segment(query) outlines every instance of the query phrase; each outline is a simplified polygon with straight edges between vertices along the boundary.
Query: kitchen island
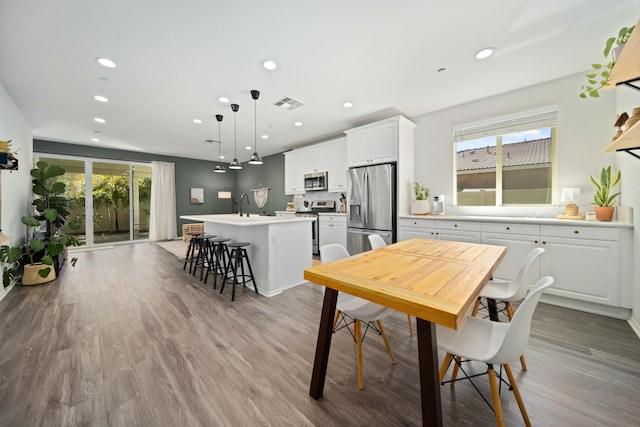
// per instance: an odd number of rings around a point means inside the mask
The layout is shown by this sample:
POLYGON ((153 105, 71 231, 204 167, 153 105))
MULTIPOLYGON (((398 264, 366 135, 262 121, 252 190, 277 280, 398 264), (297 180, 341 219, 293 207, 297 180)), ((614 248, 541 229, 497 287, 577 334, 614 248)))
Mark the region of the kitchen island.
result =
POLYGON ((213 214, 211 215, 184 215, 179 218, 191 221, 203 222, 205 226, 205 233, 225 237, 237 242, 248 242, 252 245, 246 248, 250 260, 258 290, 260 294, 267 297, 279 294, 284 290, 305 282, 303 275, 305 269, 312 267, 312 244, 311 223, 314 219, 309 217, 245 216, 241 217, 237 214, 213 214))

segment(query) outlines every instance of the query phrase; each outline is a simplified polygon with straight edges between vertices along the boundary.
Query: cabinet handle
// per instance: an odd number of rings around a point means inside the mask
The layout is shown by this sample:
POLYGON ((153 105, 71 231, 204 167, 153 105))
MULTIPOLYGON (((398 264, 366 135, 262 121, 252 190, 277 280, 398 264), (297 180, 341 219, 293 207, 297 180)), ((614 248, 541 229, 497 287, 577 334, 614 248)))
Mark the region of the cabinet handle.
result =
POLYGON ((579 230, 575 230, 574 232, 575 234, 579 234, 579 230))
POLYGON ((534 240, 534 243, 537 243, 535 244, 539 243, 538 240, 534 240))
POLYGON ((546 241, 542 241, 542 244, 547 244, 547 242, 546 241))
POLYGON ((414 221, 414 225, 417 225, 417 223, 418 222, 414 221))
POLYGON ((458 225, 456 224, 454 224, 454 227, 458 227, 458 225))
POLYGON ((506 230, 510 230, 510 226, 509 228, 507 225, 506 230))

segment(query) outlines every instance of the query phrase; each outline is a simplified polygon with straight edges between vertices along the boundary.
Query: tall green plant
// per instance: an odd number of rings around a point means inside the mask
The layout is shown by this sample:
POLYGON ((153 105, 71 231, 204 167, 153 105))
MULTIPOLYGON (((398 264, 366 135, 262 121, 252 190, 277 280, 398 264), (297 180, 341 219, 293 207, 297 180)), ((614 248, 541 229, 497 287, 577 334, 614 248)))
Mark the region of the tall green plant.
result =
POLYGON ((621 173, 619 170, 614 179, 611 166, 605 168, 603 165, 600 175, 600 180, 598 183, 590 174, 590 180, 597 189, 594 198, 594 203, 601 207, 611 207, 617 196, 621 195, 620 191, 611 195, 611 189, 621 181, 621 173))
MULTIPOLYGON (((62 232, 62 227, 66 225, 73 229, 79 229, 78 222, 67 220, 70 214, 67 197, 62 196, 67 186, 56 178, 64 175, 65 171, 62 167, 55 165, 50 166, 44 161, 39 161, 31 172, 33 186, 32 191, 36 196, 32 203, 34 207, 34 214, 29 216, 23 216, 21 221, 27 228, 28 241, 22 247, 13 247, 3 246, 0 251, 0 260, 9 264, 22 261, 23 253, 28 257, 30 264, 34 264, 37 258, 41 256, 41 261, 44 266, 38 273, 43 278, 47 277, 53 264, 53 259, 63 252, 64 248, 70 246, 79 246, 80 242, 73 236, 62 232), (39 235, 36 230, 41 227, 44 222, 44 235, 39 235)), ((70 264, 74 266, 78 258, 72 258, 70 264)))

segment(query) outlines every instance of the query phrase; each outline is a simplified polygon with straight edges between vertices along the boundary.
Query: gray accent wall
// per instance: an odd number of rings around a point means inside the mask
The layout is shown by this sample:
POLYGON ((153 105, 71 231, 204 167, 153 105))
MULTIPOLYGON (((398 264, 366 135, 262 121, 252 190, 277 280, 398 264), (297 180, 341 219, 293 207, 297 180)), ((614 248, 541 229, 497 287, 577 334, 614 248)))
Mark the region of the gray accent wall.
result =
MULTIPOLYGON (((217 199, 217 191, 230 190, 237 201, 236 181, 246 174, 251 174, 249 167, 263 168, 268 167, 280 167, 279 171, 269 172, 269 176, 280 177, 277 186, 284 197, 284 156, 280 154, 269 157, 282 157, 281 163, 270 161, 261 166, 246 165, 242 171, 228 171, 223 174, 217 174, 213 172, 216 163, 211 161, 165 156, 147 153, 102 148, 73 144, 55 142, 33 139, 33 151, 39 153, 54 154, 105 159, 141 162, 161 161, 175 163, 176 213, 178 218, 177 233, 181 236, 181 227, 186 221, 180 219, 180 215, 232 213, 232 201, 227 199, 217 199), (190 204, 190 188, 204 188, 204 204, 190 204)), ((26 168, 30 168, 27 162, 22 162, 20 166, 26 168)), ((254 209, 253 197, 251 193, 251 199, 254 209)), ((271 200, 272 193, 268 196, 271 200)))
MULTIPOLYGON (((291 196, 285 196, 284 183, 285 167, 284 163, 286 157, 281 153, 276 154, 264 157, 262 165, 251 165, 247 163, 243 163, 243 168, 237 175, 236 187, 237 189, 237 201, 242 193, 246 193, 249 198, 250 204, 248 208, 248 213, 258 213, 264 215, 274 215, 276 210, 286 210, 287 202, 291 202, 291 196), (264 187, 270 187, 267 203, 262 209, 258 208, 255 202, 252 189, 258 189, 260 184, 264 187)), ((247 210, 246 201, 243 210, 247 210)))

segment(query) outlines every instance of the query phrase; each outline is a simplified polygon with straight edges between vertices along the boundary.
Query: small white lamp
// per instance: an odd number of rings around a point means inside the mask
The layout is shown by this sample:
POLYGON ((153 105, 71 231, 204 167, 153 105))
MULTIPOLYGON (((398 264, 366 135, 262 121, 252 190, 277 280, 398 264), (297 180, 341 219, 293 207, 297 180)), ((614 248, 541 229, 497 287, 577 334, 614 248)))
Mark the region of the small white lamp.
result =
POLYGON ((565 215, 570 216, 577 216, 579 211, 579 206, 575 203, 579 201, 581 194, 581 188, 562 188, 562 192, 561 199, 562 202, 567 202, 565 209, 565 215))

